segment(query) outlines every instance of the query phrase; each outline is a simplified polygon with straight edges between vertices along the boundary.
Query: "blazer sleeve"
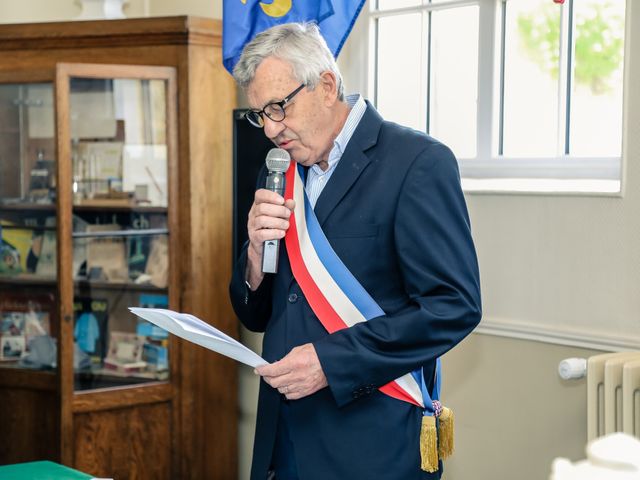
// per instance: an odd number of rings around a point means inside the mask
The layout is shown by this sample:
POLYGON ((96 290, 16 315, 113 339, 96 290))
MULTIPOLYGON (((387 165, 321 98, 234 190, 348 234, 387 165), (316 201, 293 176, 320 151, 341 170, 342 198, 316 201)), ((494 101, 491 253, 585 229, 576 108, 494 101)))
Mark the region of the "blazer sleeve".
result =
MULTIPOLYGON (((273 283, 273 275, 265 275, 260 285, 255 291, 251 291, 246 284, 245 279, 248 258, 247 254, 249 242, 247 241, 244 245, 240 255, 234 266, 230 283, 229 288, 230 297, 232 305, 236 314, 245 327, 254 332, 264 332, 271 314, 272 306, 272 299, 271 295, 273 283)), ((256 185, 256 190, 264 183, 266 176, 266 169, 263 165, 258 175, 256 185)))
POLYGON ((245 281, 245 275, 247 263, 247 250, 248 244, 246 244, 234 268, 229 288, 231 302, 234 310, 239 319, 246 328, 254 332, 264 332, 271 314, 272 302, 271 294, 273 281, 273 275, 266 275, 260 285, 255 291, 251 291, 248 287, 245 281))
POLYGON ((481 317, 479 274, 476 255, 471 235, 469 219, 461 187, 456 158, 447 147, 439 143, 433 143, 417 156, 408 171, 399 194, 394 224, 395 253, 402 277, 404 290, 410 300, 407 307, 391 315, 381 316, 334 333, 313 343, 337 405, 343 406, 360 397, 362 391, 369 392, 436 359, 458 343, 476 327, 481 317))

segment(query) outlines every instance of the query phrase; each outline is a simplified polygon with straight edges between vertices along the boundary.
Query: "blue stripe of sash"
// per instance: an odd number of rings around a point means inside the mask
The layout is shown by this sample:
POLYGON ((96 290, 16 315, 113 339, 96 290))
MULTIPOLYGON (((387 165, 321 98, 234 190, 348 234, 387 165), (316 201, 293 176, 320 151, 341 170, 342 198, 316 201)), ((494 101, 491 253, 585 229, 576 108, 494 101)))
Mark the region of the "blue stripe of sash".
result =
MULTIPOLYGON (((336 283, 354 305, 367 320, 384 315, 384 312, 348 269, 334 251, 321 228, 304 189, 304 204, 307 229, 314 248, 320 260, 336 283)), ((298 171, 301 177, 303 186, 305 182, 305 173, 302 166, 298 164, 298 171)))

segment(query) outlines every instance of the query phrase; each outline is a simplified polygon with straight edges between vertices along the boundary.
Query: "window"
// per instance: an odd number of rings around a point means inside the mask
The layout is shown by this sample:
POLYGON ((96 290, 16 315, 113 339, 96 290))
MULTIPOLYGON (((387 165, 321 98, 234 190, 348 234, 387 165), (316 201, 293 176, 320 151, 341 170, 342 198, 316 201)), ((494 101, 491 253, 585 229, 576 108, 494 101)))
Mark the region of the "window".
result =
POLYGON ((620 191, 623 99, 625 0, 432 0, 373 0, 371 11, 372 99, 385 118, 427 132, 452 148, 459 160, 465 189, 620 191))

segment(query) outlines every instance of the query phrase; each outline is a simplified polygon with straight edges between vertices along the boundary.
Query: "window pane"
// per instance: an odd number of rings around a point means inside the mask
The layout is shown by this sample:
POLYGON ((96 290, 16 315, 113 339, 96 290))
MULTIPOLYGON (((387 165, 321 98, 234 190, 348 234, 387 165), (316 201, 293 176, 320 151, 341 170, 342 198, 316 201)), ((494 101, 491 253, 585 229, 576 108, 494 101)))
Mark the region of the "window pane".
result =
POLYGON ((558 142, 565 137, 563 131, 559 131, 559 114, 558 103, 561 6, 548 0, 521 0, 506 3, 504 100, 503 151, 504 155, 522 157, 555 156, 561 153, 562 147, 558 142))
POLYGON ((378 19, 377 96, 377 108, 386 119, 424 131, 426 127, 424 100, 426 89, 422 84, 423 73, 425 69, 421 46, 422 14, 416 13, 378 19))
POLYGON ((476 156, 477 110, 478 44, 478 6, 471 6, 432 12, 432 43, 430 117, 430 134, 450 147, 458 157, 470 158, 476 156))
POLYGON ((377 8, 380 10, 390 9, 394 9, 418 6, 422 5, 422 0, 377 0, 377 8))
POLYGON ((580 156, 621 156, 623 74, 625 0, 606 1, 584 0, 574 3, 575 45, 574 67, 572 88, 570 135, 570 154, 580 156))

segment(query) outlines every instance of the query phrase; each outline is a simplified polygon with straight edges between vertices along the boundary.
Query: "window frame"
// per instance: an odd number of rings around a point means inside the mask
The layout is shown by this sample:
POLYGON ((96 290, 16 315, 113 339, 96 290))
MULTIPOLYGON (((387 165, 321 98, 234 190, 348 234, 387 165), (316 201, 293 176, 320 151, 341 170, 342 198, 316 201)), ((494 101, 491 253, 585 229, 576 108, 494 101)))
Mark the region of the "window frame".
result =
MULTIPOLYGON (((432 11, 478 5, 478 80, 476 158, 458 158, 464 191, 582 192, 621 195, 623 190, 623 160, 625 156, 625 138, 627 130, 627 114, 625 106, 628 86, 629 28, 630 0, 626 0, 625 13, 622 128, 621 143, 621 155, 613 157, 585 157, 566 154, 569 135, 567 115, 571 98, 571 77, 568 73, 573 53, 568 48, 568 34, 563 34, 561 40, 561 69, 559 77, 561 108, 559 113, 562 127, 558 134, 565 137, 556 156, 542 158, 505 156, 500 154, 502 123, 501 99, 503 95, 504 63, 504 9, 509 0, 445 0, 434 3, 423 0, 420 5, 404 8, 376 10, 376 0, 371 0, 367 25, 369 31, 368 54, 368 95, 376 105, 377 87, 377 20, 384 17, 420 12, 425 15, 432 11)), ((562 7, 562 28, 565 32, 571 20, 571 7, 573 0, 567 0, 562 7)), ((425 121, 429 124, 428 102, 425 121)), ((427 64, 427 86, 429 73, 427 64)))

